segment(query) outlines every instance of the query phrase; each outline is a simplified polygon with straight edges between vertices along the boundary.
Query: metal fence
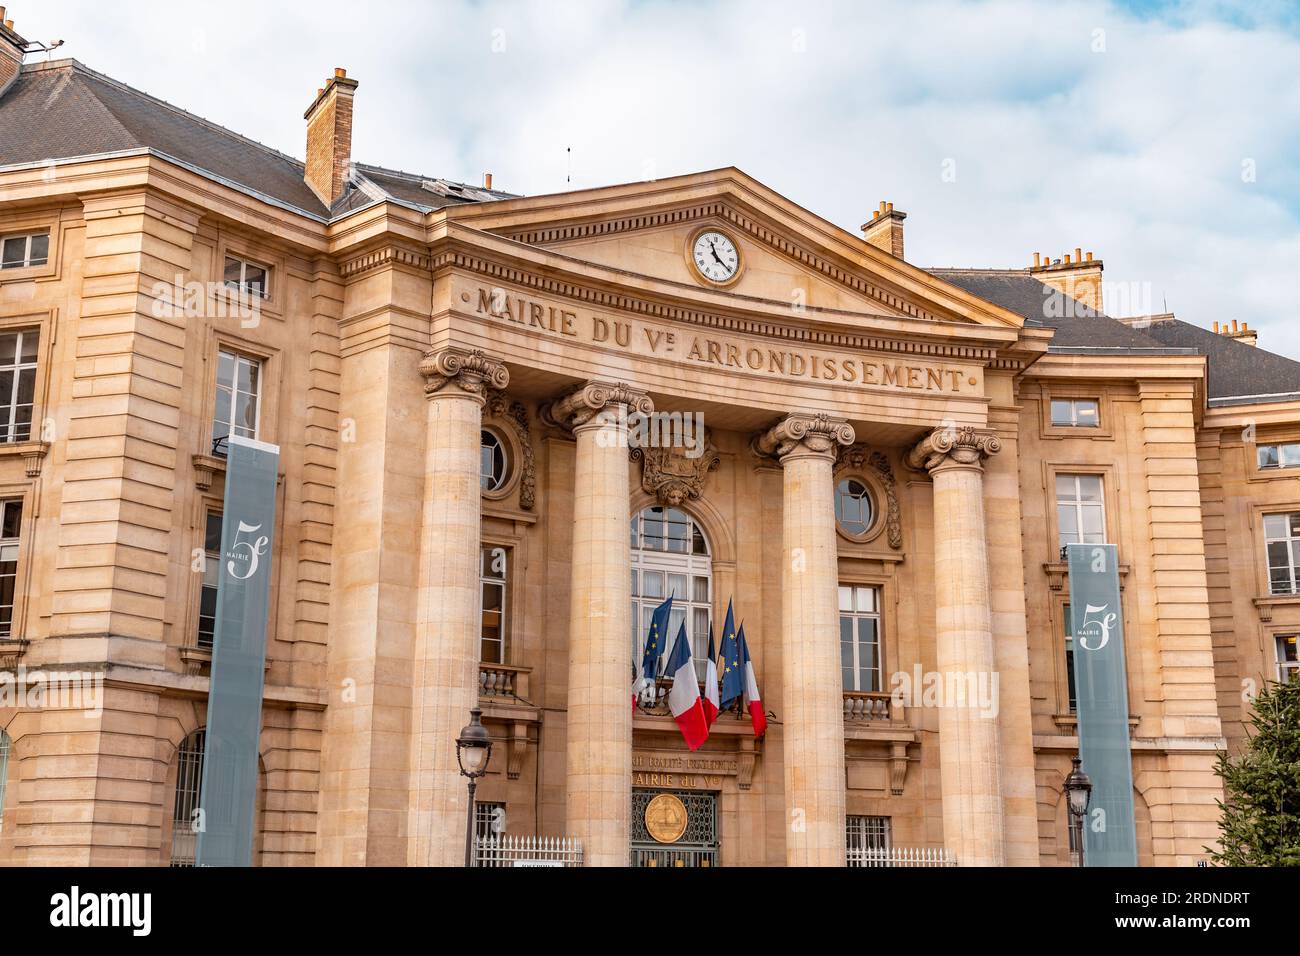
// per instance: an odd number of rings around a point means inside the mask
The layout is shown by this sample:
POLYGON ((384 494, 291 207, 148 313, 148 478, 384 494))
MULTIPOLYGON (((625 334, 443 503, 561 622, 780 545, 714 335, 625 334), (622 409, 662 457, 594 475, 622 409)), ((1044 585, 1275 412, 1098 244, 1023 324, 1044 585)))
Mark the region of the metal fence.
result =
POLYGON ((956 858, 945 849, 937 848, 892 847, 887 849, 848 848, 847 853, 847 866, 852 867, 949 867, 956 866, 956 858))
POLYGON ((581 867, 583 863, 583 849, 580 841, 570 838, 559 838, 503 835, 499 836, 480 836, 475 841, 475 867, 581 867))

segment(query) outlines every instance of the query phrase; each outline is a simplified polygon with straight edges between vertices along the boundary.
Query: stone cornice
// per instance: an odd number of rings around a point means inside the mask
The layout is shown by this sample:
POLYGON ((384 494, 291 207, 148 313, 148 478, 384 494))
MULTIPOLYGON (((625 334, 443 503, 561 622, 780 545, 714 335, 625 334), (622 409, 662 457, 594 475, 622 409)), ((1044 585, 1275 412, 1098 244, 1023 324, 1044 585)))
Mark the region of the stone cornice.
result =
POLYGON ((937 469, 951 465, 980 468, 983 459, 1001 450, 1001 440, 995 435, 976 431, 972 426, 957 428, 946 426, 935 430, 923 439, 908 453, 907 462, 912 469, 933 472, 937 469))
MULTIPOLYGON (((433 270, 458 269, 482 276, 490 282, 505 283, 583 302, 593 306, 619 310, 662 320, 679 322, 718 330, 829 348, 894 353, 986 363, 997 355, 998 345, 964 344, 919 340, 902 333, 891 335, 833 331, 732 316, 674 305, 526 270, 516 265, 505 264, 462 249, 448 249, 434 255, 432 265, 433 270)), ((808 309, 806 315, 815 317, 819 310, 808 309)))
POLYGON ((624 383, 613 383, 601 381, 591 381, 543 408, 541 414, 542 421, 547 425, 573 430, 589 422, 606 409, 625 408, 630 412, 646 415, 653 413, 653 403, 645 393, 624 383))
POLYGON ((775 458, 783 463, 790 458, 812 455, 821 456, 833 461, 836 457, 840 446, 851 446, 855 441, 855 431, 846 420, 820 415, 792 414, 751 440, 751 449, 761 458, 775 458))
POLYGON ((485 402, 489 388, 503 390, 509 385, 509 374, 504 364, 480 351, 467 352, 459 349, 449 348, 434 352, 427 353, 418 370, 426 377, 425 393, 429 397, 454 396, 456 392, 448 389, 450 385, 463 394, 459 397, 471 396, 485 402))

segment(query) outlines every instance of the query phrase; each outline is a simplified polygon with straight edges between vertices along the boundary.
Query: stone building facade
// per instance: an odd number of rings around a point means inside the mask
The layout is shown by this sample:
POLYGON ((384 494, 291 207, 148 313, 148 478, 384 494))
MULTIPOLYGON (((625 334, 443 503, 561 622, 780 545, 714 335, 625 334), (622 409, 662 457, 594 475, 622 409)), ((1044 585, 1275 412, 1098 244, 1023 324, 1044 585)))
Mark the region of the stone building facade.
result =
MULTIPOLYGON (((1070 861, 1061 785, 1076 749, 1062 543, 1098 539, 1117 544, 1121 562, 1139 854, 1144 865, 1191 865, 1216 836, 1214 754, 1241 739, 1248 689, 1287 671, 1300 611, 1300 365, 1257 348, 1251 332, 1208 332, 1166 316, 1116 320, 1101 312, 1101 261, 1075 253, 1008 270, 923 269, 903 259, 903 214, 884 203, 857 235, 843 231, 735 169, 531 198, 354 162, 350 143, 355 82, 337 70, 308 109, 306 165, 69 61, 25 64, 0 86, 0 401, 8 404, 0 449, 2 673, 70 671, 102 675, 100 708, 0 700, 0 863, 169 865, 190 862, 213 630, 209 562, 224 496, 224 435, 242 433, 281 448, 255 854, 260 865, 458 865, 468 810, 453 740, 477 704, 495 741, 477 826, 581 841, 586 864, 841 865, 862 847, 945 849, 961 864, 1056 865, 1070 861), (698 659, 732 603, 744 626, 770 727, 761 740, 739 714, 723 713, 702 749, 690 754, 661 700, 630 707, 631 669, 650 608, 672 590, 698 659), (682 845, 658 844, 644 832, 646 798, 668 792, 692 815, 682 845), (992 694, 983 709, 929 703, 918 689, 934 675, 976 675, 992 694), (668 448, 627 440, 646 412, 699 434, 668 448), (904 704, 891 690, 911 680, 919 692, 904 704)), ((0 27, 0 60, 21 63, 22 38, 0 27)))

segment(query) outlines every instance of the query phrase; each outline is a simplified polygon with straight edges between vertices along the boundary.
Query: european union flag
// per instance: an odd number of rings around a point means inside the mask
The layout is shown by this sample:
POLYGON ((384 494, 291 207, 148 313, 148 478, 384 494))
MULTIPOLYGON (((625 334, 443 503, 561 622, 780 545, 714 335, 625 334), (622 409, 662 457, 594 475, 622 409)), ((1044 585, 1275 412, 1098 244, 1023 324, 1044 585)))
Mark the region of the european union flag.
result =
POLYGON ((725 710, 744 694, 744 673, 737 636, 732 605, 729 600, 721 644, 721 671, 720 707, 725 710))
POLYGON ((663 603, 656 608, 652 615, 649 631, 646 636, 642 668, 642 679, 652 683, 659 675, 659 663, 670 636, 668 630, 673 597, 670 595, 663 603))

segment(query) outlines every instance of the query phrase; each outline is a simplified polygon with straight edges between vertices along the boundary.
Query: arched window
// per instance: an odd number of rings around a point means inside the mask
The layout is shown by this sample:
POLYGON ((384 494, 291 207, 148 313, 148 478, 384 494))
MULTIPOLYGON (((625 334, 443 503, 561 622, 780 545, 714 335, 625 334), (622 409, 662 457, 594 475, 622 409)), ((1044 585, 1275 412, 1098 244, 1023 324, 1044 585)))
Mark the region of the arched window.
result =
POLYGON ((480 478, 482 490, 490 492, 499 490, 505 483, 508 475, 505 443, 496 434, 484 428, 481 432, 480 461, 480 478))
POLYGON ((850 478, 840 481, 836 487, 835 506, 836 519, 840 527, 845 534, 856 537, 866 534, 871 527, 874 520, 874 506, 869 490, 863 482, 850 478))
POLYGON ((5 731, 0 730, 0 830, 3 830, 3 817, 4 811, 9 757, 11 748, 11 739, 5 731))
POLYGON ((180 745, 178 752, 170 863, 171 867, 190 867, 195 865, 197 844, 194 813, 201 805, 201 786, 204 758, 206 733, 204 729, 199 729, 190 734, 180 745))
POLYGON ((674 598, 669 627, 669 639, 660 661, 660 676, 664 676, 664 667, 681 623, 685 622, 698 676, 703 680, 713 603, 710 550, 703 532, 689 515, 678 509, 654 506, 645 509, 631 519, 633 653, 637 662, 641 660, 653 610, 671 594, 674 598))

